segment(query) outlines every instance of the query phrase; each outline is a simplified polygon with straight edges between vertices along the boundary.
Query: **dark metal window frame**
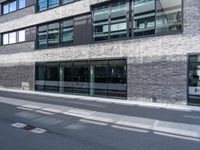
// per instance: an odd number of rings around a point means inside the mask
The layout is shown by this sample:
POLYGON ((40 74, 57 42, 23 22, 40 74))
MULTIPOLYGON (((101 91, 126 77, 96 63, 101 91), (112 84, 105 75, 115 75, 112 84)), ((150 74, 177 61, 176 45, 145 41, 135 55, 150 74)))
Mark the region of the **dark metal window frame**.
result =
MULTIPOLYGON (((190 94, 189 93, 189 68, 190 62, 189 61, 189 57, 192 56, 200 55, 200 53, 187 53, 186 58, 187 59, 186 62, 186 78, 187 82, 186 80, 186 85, 187 89, 186 92, 187 96, 186 94, 187 101, 186 99, 187 106, 188 105, 194 106, 190 103, 189 98, 190 94)), ((193 105, 196 106, 198 105, 193 105)))
MULTIPOLYGON (((26 7, 26 0, 25 1, 25 7, 21 8, 19 8, 19 1, 21 0, 9 0, 11 1, 7 1, 1 4, 1 13, 2 15, 6 15, 17 11, 20 10, 27 8, 26 7), (16 1, 16 10, 10 12, 9 10, 9 12, 4 14, 4 5, 5 5, 9 4, 13 2, 16 1)), ((10 9, 10 6, 9 7, 10 9)))
MULTIPOLYGON (((118 40, 127 39, 129 38, 129 29, 130 25, 129 18, 130 12, 129 10, 130 8, 128 7, 130 7, 129 2, 129 0, 126 0, 125 1, 126 1, 126 7, 129 8, 127 11, 126 12, 126 17, 127 29, 127 33, 125 39, 124 37, 122 38, 111 39, 110 37, 111 37, 110 33, 111 34, 110 28, 111 30, 111 18, 112 20, 111 14, 111 10, 113 2, 114 1, 110 1, 102 3, 96 5, 92 5, 91 7, 92 21, 92 41, 96 43, 97 42, 101 42, 114 41, 118 40), (93 18, 94 18, 93 8, 94 10, 94 8, 103 6, 106 5, 107 5, 109 9, 108 22, 108 40, 105 40, 95 41, 94 37, 94 33, 95 29, 93 23, 94 25, 94 21, 95 22, 93 18)), ((124 0, 123 0, 119 0, 116 2, 121 2, 119 1, 123 2, 124 0)))
POLYGON ((74 0, 73 2, 65 3, 64 5, 63 0, 59 0, 58 5, 58 6, 53 7, 49 8, 49 0, 47 0, 47 8, 43 10, 39 10, 39 0, 37 0, 36 5, 36 10, 35 8, 36 12, 37 13, 38 13, 42 12, 56 8, 61 6, 68 5, 72 3, 74 3, 79 1, 81 0, 74 0))
MULTIPOLYGON (((107 61, 107 66, 108 64, 107 71, 107 98, 111 98, 113 97, 109 97, 108 90, 109 92, 108 86, 109 80, 108 82, 109 78, 108 76, 109 66, 109 61, 116 60, 125 60, 126 62, 126 96, 123 98, 126 99, 128 98, 128 61, 127 57, 118 57, 114 58, 108 58, 104 59, 100 58, 94 59, 96 58, 88 59, 71 60, 61 61, 56 61, 40 62, 35 62, 34 72, 35 76, 34 81, 35 84, 34 87, 36 91, 36 75, 37 77, 36 70, 36 65, 39 64, 44 64, 45 66, 45 75, 44 79, 45 78, 44 82, 46 85, 47 78, 46 80, 47 72, 47 63, 58 63, 59 69, 62 63, 70 62, 72 63, 71 67, 72 65, 72 81, 70 82, 74 82, 74 75, 73 77, 74 71, 74 62, 79 62, 83 61, 86 62, 87 60, 88 66, 88 81, 89 83, 90 74, 90 62, 93 61, 107 61)), ((72 92, 71 94, 73 94, 77 95, 78 94, 73 92, 74 91, 74 87, 72 87, 72 92)), ((89 84, 88 85, 88 94, 86 95, 90 96, 90 95, 89 94, 89 84)), ((93 96, 90 97, 101 97, 103 96, 98 96, 95 95, 93 96)), ((46 91, 45 85, 44 86, 44 90, 42 91, 46 91)), ((62 94, 66 94, 64 93, 59 93, 62 94)), ((59 78, 58 80, 60 80, 59 78)), ((84 95, 83 93, 82 95, 84 95)))
MULTIPOLYGON (((63 47, 70 46, 74 45, 74 42, 68 44, 63 44, 62 40, 63 30, 63 22, 68 20, 72 20, 73 22, 73 29, 74 27, 74 22, 73 17, 71 17, 69 18, 63 19, 50 22, 41 24, 39 25, 37 25, 36 38, 35 45, 36 49, 47 49, 54 48, 63 47), (49 36, 48 31, 48 27, 51 23, 52 24, 54 23, 59 23, 59 39, 58 46, 49 46, 48 43, 48 36, 49 38, 48 34, 49 36), (41 26, 47 26, 47 46, 43 48, 40 48, 38 43, 39 37, 39 27, 41 26)), ((74 41, 74 39, 72 40, 74 41)))
POLYGON ((25 43, 26 41, 26 29, 28 28, 23 28, 21 29, 15 30, 8 32, 2 33, 1 36, 1 46, 13 45, 16 44, 21 43, 25 43), (15 32, 16 32, 16 43, 9 44, 9 34, 14 32, 15 32), (22 31, 25 30, 25 41, 19 42, 19 31, 22 31), (3 36, 4 34, 8 34, 8 44, 3 44, 3 36))
MULTIPOLYGON (((132 8, 133 0, 126 0, 126 1, 129 5, 129 10, 127 10, 127 12, 129 15, 127 18, 127 23, 129 30, 127 30, 128 34, 127 32, 128 36, 126 38, 122 38, 112 39, 107 40, 95 41, 93 36, 94 32, 94 28, 93 23, 94 23, 93 16, 93 10, 94 8, 106 5, 110 5, 114 2, 116 2, 116 0, 110 0, 112 1, 105 2, 98 4, 91 5, 90 10, 92 14, 92 42, 95 43, 109 42, 113 41, 117 41, 131 39, 136 39, 152 37, 162 36, 169 35, 183 34, 184 28, 183 23, 184 15, 183 10, 184 6, 184 2, 185 1, 181 0, 182 6, 181 5, 182 14, 181 19, 182 17, 182 27, 181 31, 177 31, 161 33, 156 33, 156 31, 155 30, 155 34, 150 35, 138 36, 134 36, 134 22, 133 24, 134 18, 134 10, 132 8), (130 30, 132 31, 129 31, 130 30)), ((155 29, 156 27, 156 12, 157 14, 156 2, 159 0, 155 0, 155 29)), ((117 0, 120 1, 122 0, 117 0)), ((109 33, 110 35, 110 30, 109 33)))

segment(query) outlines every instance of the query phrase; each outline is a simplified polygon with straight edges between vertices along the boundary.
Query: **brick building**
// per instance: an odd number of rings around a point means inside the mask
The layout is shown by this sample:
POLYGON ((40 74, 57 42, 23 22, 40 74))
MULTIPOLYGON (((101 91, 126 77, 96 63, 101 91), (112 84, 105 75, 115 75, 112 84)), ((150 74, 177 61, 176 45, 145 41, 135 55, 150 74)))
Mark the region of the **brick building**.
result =
POLYGON ((142 101, 154 101, 166 103, 181 103, 195 105, 200 104, 200 74, 200 40, 200 0, 1 0, 0 31, 1 36, 0 57, 0 87, 51 92, 67 94, 74 94, 142 101))

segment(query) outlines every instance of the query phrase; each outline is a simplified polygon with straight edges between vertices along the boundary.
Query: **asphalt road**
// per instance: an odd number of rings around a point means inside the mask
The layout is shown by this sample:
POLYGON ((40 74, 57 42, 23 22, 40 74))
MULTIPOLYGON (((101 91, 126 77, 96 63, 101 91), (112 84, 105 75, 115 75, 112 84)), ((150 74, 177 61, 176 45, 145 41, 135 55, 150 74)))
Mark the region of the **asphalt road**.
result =
POLYGON ((23 94, 0 92, 0 150, 199 150, 200 146, 200 112, 173 110, 169 110, 147 107, 129 106, 114 104, 86 101, 82 101, 78 99, 69 99, 23 94), (20 122, 44 129, 48 131, 42 134, 38 134, 22 129, 16 128, 10 125, 17 122, 20 122), (66 114, 58 112, 68 110, 66 114))

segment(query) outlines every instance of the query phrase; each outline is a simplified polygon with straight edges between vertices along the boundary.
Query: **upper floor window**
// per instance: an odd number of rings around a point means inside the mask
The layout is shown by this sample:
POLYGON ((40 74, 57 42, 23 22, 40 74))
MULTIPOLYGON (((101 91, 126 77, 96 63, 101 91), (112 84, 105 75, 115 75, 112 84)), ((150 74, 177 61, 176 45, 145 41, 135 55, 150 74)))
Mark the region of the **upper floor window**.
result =
POLYGON ((93 10, 93 30, 94 28, 93 36, 95 41, 108 40, 110 39, 123 38, 127 37, 127 31, 128 19, 127 21, 128 4, 125 2, 127 1, 116 1, 116 2, 98 7, 95 7, 93 10))
POLYGON ((5 14, 15 11, 18 9, 21 9, 25 7, 25 0, 15 0, 13 1, 9 1, 5 3, 3 3, 2 8, 3 9, 2 13, 5 14))
POLYGON ((38 0, 38 11, 41 11, 56 7, 60 5, 65 4, 71 3, 79 0, 38 0))
POLYGON ((8 33, 4 33, 2 36, 2 45, 12 44, 20 42, 24 42, 25 40, 25 30, 19 30, 21 31, 17 31, 8 33))
POLYGON ((172 0, 133 0, 129 1, 117 0, 113 0, 109 3, 106 3, 99 6, 92 7, 93 19, 93 37, 94 41, 98 41, 116 39, 130 37, 146 36, 151 35, 166 34, 180 32, 182 31, 182 0, 170 1, 172 0))
POLYGON ((56 47, 66 45, 73 44, 73 20, 64 20, 64 21, 53 23, 48 24, 46 25, 42 25, 38 27, 37 39, 37 47, 39 48, 43 48, 56 47))

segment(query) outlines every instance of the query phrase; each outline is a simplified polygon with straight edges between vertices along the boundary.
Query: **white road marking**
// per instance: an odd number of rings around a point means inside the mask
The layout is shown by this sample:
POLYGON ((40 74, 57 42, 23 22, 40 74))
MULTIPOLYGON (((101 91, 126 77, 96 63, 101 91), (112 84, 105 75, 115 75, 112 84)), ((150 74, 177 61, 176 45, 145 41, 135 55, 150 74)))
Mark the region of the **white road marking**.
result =
POLYGON ((26 125, 27 124, 19 123, 15 123, 11 125, 14 127, 19 128, 24 128, 26 125))

